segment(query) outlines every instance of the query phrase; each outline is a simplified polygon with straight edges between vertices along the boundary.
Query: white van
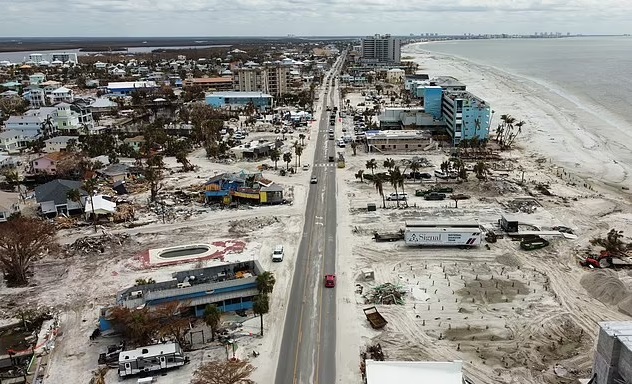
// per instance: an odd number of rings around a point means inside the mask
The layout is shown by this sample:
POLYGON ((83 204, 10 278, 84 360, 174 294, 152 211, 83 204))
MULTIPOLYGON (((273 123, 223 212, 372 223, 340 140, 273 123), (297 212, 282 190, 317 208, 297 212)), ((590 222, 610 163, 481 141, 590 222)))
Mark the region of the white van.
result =
POLYGON ((283 261, 284 255, 284 249, 282 245, 277 245, 274 250, 272 256, 272 261, 275 262, 279 262, 283 261))

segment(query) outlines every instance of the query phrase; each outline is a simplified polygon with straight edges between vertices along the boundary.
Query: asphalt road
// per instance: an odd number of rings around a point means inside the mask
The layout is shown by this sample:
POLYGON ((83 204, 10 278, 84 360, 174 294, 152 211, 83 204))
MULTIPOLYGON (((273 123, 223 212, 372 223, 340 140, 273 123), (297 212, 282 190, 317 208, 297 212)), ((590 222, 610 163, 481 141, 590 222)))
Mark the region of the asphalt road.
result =
POLYGON ((328 76, 325 96, 322 101, 322 115, 319 124, 312 173, 318 180, 318 184, 311 184, 307 199, 304 229, 299 247, 287 311, 275 383, 280 384, 334 384, 336 376, 335 354, 336 350, 336 311, 335 288, 324 288, 324 275, 335 274, 336 240, 336 204, 335 163, 328 162, 328 157, 335 154, 335 140, 328 140, 329 114, 325 111, 328 105, 333 106, 334 98, 334 78, 338 73, 342 60, 335 64, 333 75, 328 76))

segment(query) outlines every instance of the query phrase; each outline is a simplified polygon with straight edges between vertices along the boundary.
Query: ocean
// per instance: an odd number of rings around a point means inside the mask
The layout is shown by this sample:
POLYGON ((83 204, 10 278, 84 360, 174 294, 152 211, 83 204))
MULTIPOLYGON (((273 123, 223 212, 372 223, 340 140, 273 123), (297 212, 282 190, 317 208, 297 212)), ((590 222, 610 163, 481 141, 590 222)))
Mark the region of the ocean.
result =
MULTIPOLYGON (((432 43, 410 47, 414 51, 429 51, 457 57, 526 78, 542 85, 575 102, 606 111, 622 119, 632 126, 632 44, 632 37, 574 37, 555 39, 508 39, 453 41, 432 43)), ((407 55, 405 47, 403 56, 407 55)))

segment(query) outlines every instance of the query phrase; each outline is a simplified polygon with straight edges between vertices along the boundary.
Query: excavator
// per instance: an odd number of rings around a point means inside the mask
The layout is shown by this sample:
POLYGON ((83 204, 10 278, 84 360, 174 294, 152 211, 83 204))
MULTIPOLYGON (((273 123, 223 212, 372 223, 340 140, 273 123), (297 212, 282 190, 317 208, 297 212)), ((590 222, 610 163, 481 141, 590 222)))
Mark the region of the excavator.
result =
POLYGON ((583 267, 602 268, 602 264, 601 261, 605 259, 605 263, 604 267, 611 267, 613 264, 612 260, 612 256, 610 252, 606 250, 602 250, 599 255, 589 255, 585 260, 580 262, 583 267))

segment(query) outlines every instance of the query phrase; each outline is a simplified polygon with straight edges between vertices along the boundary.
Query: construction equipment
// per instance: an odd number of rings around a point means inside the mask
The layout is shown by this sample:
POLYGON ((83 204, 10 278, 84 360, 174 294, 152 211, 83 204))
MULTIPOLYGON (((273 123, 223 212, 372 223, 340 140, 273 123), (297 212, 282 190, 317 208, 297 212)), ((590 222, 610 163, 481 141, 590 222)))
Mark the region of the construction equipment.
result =
POLYGON ((363 310, 367 319, 371 325, 373 329, 380 329, 384 327, 388 323, 378 311, 375 306, 373 306, 363 310))

